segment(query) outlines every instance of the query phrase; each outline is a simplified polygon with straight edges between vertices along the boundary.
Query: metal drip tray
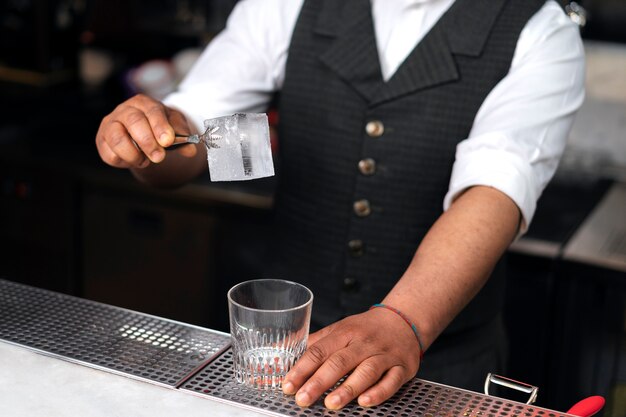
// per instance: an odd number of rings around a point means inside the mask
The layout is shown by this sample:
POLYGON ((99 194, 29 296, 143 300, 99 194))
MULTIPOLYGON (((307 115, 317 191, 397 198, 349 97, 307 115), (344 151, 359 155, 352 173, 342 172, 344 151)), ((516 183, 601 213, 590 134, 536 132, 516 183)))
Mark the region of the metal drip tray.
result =
POLYGON ((294 397, 284 395, 280 392, 259 390, 244 387, 235 381, 232 372, 232 351, 228 350, 183 384, 181 389, 200 396, 207 396, 219 401, 228 403, 276 417, 291 416, 316 417, 334 416, 339 417, 381 417, 385 416, 404 417, 422 416, 431 417, 565 417, 570 415, 541 408, 421 380, 417 378, 403 386, 391 399, 377 407, 365 408, 353 402, 339 411, 327 410, 320 401, 308 408, 299 407, 295 402, 294 397))
POLYGON ((0 339, 49 355, 127 376, 174 388, 228 347, 231 339, 225 334, 87 300, 19 284, 0 279, 0 339))
POLYGON ((228 350, 230 339, 227 334, 217 332, 45 290, 34 288, 0 279, 0 339, 52 356, 106 371, 165 386, 178 388, 184 392, 273 416, 334 417, 414 417, 565 417, 570 415, 545 409, 416 379, 408 383, 388 401, 377 407, 365 408, 353 403, 338 411, 326 410, 321 401, 308 408, 297 407, 293 396, 285 396, 279 391, 269 391, 246 388, 235 381, 232 370, 232 352, 228 350))

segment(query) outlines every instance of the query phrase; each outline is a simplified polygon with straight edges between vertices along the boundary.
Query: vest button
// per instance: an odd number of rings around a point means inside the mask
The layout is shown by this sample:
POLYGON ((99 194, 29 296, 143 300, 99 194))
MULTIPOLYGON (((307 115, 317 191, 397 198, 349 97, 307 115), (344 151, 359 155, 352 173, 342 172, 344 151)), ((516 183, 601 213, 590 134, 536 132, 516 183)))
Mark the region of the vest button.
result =
POLYGON ((368 200, 364 199, 360 200, 358 200, 353 203, 353 209, 356 215, 360 217, 364 217, 368 216, 371 212, 370 204, 368 200))
POLYGON ((375 173, 376 169, 376 163, 374 159, 370 158, 367 158, 360 160, 358 164, 359 170, 362 174, 367 176, 372 175, 375 173))
POLYGON ((359 257, 363 255, 364 251, 364 245, 363 241, 358 239, 354 239, 349 241, 348 244, 349 251, 351 255, 355 257, 359 257))
POLYGON ((381 137, 384 132, 384 126, 382 122, 378 120, 375 120, 368 122, 365 127, 365 130, 367 134, 371 137, 381 137))
POLYGON ((358 281, 355 279, 351 277, 345 277, 343 281, 343 290, 347 292, 356 291, 358 288, 358 281))

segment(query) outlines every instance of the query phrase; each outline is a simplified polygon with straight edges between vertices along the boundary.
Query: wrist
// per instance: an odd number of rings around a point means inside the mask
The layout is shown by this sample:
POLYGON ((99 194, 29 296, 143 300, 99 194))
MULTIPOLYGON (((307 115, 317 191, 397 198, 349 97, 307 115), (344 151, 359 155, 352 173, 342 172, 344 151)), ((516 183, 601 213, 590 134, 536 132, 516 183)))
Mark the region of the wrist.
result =
POLYGON ((425 350, 428 350, 431 345, 445 327, 432 313, 436 310, 436 306, 432 305, 429 300, 425 300, 420 298, 419 294, 406 293, 400 296, 394 290, 380 302, 393 307, 401 311, 411 322, 415 324, 418 331, 425 350))
POLYGON ((425 347, 417 327, 410 318, 401 311, 392 306, 382 303, 378 303, 371 306, 369 310, 378 309, 382 310, 386 310, 397 317, 403 321, 405 326, 409 327, 419 347, 419 355, 421 361, 425 352, 425 347))

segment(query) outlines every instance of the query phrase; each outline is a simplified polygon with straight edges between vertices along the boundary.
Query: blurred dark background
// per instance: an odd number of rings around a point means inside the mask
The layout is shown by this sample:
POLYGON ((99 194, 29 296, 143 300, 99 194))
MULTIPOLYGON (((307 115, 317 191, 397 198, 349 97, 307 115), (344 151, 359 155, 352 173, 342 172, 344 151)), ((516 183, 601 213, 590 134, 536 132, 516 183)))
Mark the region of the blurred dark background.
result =
MULTIPOLYGON (((206 177, 177 190, 156 190, 137 183, 127 172, 110 168, 100 161, 93 141, 101 119, 122 101, 140 91, 159 97, 174 88, 203 47, 220 31, 237 0, 106 0, 1 0, 0 9, 0 277, 203 326, 227 331, 226 290, 235 282, 256 277, 256 266, 263 262, 264 236, 270 233, 273 179, 231 184, 210 183, 206 177), (148 72, 157 82, 141 78, 148 72)), ((626 182, 626 164, 619 157, 624 137, 618 117, 626 107, 626 90, 608 99, 591 86, 581 120, 601 120, 595 114, 617 113, 616 129, 600 142, 589 136, 589 121, 574 126, 574 141, 567 151, 562 169, 542 197, 535 220, 527 236, 515 244, 508 253, 509 285, 506 316, 510 339, 509 377, 540 386, 539 405, 563 411, 584 396, 600 394, 610 399, 604 416, 626 416, 626 340, 624 294, 626 263, 605 262, 604 255, 572 256, 571 246, 608 194, 626 182)), ((610 67, 609 74, 626 73, 626 0, 590 0, 578 2, 586 9, 586 25, 581 30, 591 59, 589 69, 610 67)), ((623 210, 614 225, 623 235, 610 244, 609 259, 626 259, 623 210)))

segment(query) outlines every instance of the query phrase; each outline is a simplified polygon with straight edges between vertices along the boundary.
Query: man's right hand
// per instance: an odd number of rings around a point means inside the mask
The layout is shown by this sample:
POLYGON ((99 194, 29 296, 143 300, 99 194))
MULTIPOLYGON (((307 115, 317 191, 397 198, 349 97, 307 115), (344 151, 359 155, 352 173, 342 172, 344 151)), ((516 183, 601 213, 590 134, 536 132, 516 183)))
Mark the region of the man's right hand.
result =
MULTIPOLYGON (((96 145, 102 160, 113 167, 124 168, 147 168, 151 163, 161 163, 166 156, 165 149, 173 144, 175 133, 186 135, 190 134, 189 126, 183 114, 176 110, 167 107, 152 98, 140 94, 133 97, 116 107, 114 111, 103 118, 96 136, 96 145)), ((192 157, 197 153, 195 146, 182 146, 175 150, 183 156, 192 157)))
POLYGON ((180 112, 144 95, 137 95, 122 103, 111 113, 103 118, 96 137, 96 144, 100 156, 105 163, 118 168, 129 168, 133 175, 140 181, 158 186, 170 187, 182 185, 206 171, 206 153, 203 145, 188 144, 164 151, 175 142, 175 134, 188 135, 192 133, 184 115, 180 112))

